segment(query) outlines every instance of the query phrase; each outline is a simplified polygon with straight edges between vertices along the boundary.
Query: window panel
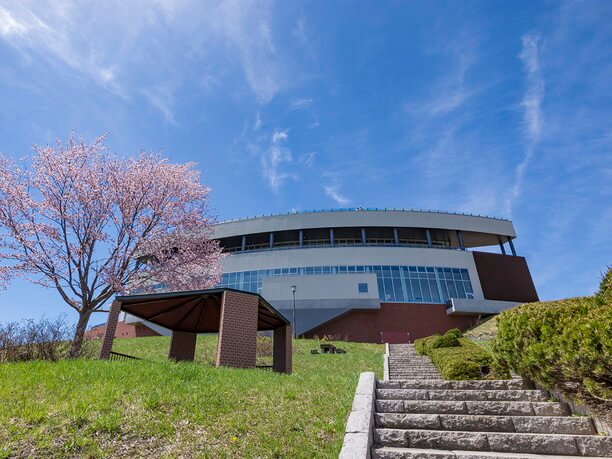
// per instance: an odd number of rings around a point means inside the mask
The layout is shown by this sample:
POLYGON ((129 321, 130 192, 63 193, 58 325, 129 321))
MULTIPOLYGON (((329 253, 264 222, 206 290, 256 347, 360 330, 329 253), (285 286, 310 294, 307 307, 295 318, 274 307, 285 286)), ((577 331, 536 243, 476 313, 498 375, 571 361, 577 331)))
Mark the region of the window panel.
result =
POLYGON ((431 302, 431 295, 429 289, 428 281, 426 279, 422 279, 418 282, 420 282, 420 284, 423 296, 423 301, 426 302, 431 302))

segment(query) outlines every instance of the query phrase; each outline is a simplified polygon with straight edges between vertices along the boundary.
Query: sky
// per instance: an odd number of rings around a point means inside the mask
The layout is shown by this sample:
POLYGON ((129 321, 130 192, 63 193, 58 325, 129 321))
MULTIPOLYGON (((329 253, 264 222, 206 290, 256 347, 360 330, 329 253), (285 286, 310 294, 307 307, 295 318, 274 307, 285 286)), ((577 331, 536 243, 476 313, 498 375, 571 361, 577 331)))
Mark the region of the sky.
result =
MULTIPOLYGON (((370 1, 236 1, 110 0, 102 2, 4 0, 0 2, 0 153, 17 158, 28 156, 33 144, 43 145, 74 132, 88 140, 108 131, 107 146, 121 155, 135 155, 141 150, 160 151, 174 162, 197 161, 204 183, 212 187, 211 207, 218 220, 308 209, 363 207, 435 209, 511 218, 517 230, 516 251, 527 258, 540 298, 549 299, 593 294, 606 267, 612 262, 612 2, 600 1, 370 1)), ((55 292, 20 280, 0 292, 0 322, 72 313, 55 292)))

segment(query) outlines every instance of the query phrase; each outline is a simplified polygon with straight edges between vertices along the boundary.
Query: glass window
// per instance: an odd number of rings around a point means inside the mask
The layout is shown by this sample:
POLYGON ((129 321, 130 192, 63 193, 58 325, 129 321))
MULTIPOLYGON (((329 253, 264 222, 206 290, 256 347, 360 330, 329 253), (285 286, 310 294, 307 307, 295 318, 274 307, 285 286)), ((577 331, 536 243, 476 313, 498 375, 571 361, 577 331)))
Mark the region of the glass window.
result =
POLYGON ((431 294, 430 294, 428 281, 426 279, 422 279, 418 282, 420 282, 420 284, 423 296, 423 301, 428 303, 431 302, 431 294))
POLYGON ((368 291, 368 284, 366 283, 358 283, 358 292, 361 293, 367 293, 368 291))
POLYGON ((420 287, 418 279, 411 279, 410 282, 412 289, 414 297, 414 301, 417 302, 421 302, 422 300, 422 296, 420 287))
POLYGON ((449 294, 449 298, 457 298, 457 291, 455 285, 455 284, 452 280, 448 280, 450 281, 447 281, 447 285, 449 294))
POLYGON ((437 303, 441 302, 440 301, 440 296, 437 284, 435 280, 430 279, 429 282, 430 291, 432 296, 432 302, 437 303))
POLYGON ((401 302, 405 301, 404 298, 402 287, 401 280, 400 278, 393 278, 393 283, 395 294, 395 301, 401 302))
POLYGON ((388 301, 394 301, 395 297, 394 293, 393 288, 392 282, 390 278, 384 278, 383 280, 385 288, 385 299, 388 301))

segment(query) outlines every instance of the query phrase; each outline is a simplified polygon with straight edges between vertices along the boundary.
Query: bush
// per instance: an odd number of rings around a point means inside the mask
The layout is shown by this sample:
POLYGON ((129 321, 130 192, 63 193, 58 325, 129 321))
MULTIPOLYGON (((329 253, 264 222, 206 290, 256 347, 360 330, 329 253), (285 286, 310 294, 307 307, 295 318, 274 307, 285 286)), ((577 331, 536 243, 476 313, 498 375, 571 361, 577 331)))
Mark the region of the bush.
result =
MULTIPOLYGON (((29 320, 19 323, 13 322, 0 325, 0 363, 36 360, 47 360, 56 361, 69 356, 71 328, 67 325, 65 315, 54 319, 43 317, 39 321, 29 320)), ((85 343, 82 355, 88 356, 93 353, 94 347, 85 343)))
POLYGON ((605 298, 611 277, 609 270, 602 283, 602 288, 596 298, 580 298, 527 304, 504 312, 499 316, 497 336, 493 344, 496 360, 502 365, 549 388, 557 388, 599 399, 612 400, 612 304, 605 298))
POLYGON ((597 302, 601 305, 606 305, 612 307, 612 266, 607 271, 602 277, 599 290, 596 295, 597 302))
POLYGON ((463 337, 464 336, 462 331, 456 328, 454 329, 452 329, 446 332, 445 335, 453 336, 458 339, 463 337))
POLYGON ((427 355, 427 351, 426 346, 429 341, 441 336, 442 335, 436 334, 431 336, 423 338, 417 339, 415 340, 414 345, 415 351, 420 355, 427 355))
POLYGON ((434 349, 430 350, 428 354, 434 364, 438 369, 444 379, 457 380, 462 380, 492 378, 508 378, 509 374, 503 370, 495 367, 493 357, 488 351, 466 338, 459 338, 460 346, 434 349))

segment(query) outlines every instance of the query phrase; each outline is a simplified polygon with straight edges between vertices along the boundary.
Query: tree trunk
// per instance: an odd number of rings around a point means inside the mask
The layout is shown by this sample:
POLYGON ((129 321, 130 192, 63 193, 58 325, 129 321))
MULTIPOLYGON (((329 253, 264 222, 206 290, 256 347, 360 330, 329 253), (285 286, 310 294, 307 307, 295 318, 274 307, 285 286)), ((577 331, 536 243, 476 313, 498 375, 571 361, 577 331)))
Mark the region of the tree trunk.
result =
POLYGON ((90 309, 89 311, 85 311, 79 312, 79 318, 77 322, 74 336, 71 345, 69 353, 69 358, 76 358, 80 356, 82 349, 82 345, 84 340, 84 336, 90 316, 91 316, 92 312, 90 309))

